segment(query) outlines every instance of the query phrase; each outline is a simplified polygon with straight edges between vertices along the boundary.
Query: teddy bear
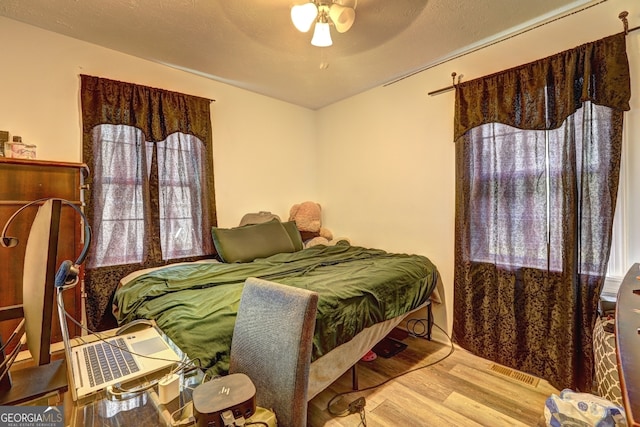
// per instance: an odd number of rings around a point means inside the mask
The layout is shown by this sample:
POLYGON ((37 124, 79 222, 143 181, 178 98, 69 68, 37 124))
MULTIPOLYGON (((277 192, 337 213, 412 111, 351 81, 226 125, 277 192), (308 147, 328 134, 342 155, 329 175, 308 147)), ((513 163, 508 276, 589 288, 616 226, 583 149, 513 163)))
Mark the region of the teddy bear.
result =
POLYGON ((321 244, 328 245, 333 238, 332 232, 322 226, 321 215, 321 204, 309 200, 299 204, 294 204, 290 210, 289 221, 295 221, 297 227, 300 232, 302 239, 305 244, 305 248, 321 244))

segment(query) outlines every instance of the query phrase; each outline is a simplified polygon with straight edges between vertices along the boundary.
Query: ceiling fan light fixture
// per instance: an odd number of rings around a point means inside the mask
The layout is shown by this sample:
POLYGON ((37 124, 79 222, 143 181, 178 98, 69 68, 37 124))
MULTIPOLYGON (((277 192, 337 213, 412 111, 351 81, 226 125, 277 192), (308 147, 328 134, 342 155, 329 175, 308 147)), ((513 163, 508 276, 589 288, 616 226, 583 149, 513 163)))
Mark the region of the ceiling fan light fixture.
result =
POLYGON ((311 42, 312 46, 327 47, 332 45, 330 30, 332 24, 339 33, 343 33, 349 30, 352 26, 355 20, 355 11, 357 0, 307 0, 307 3, 295 5, 290 10, 291 19, 295 27, 302 32, 308 32, 315 22, 314 33, 311 42))
POLYGON ((336 3, 333 3, 330 7, 329 12, 329 16, 333 22, 338 32, 343 33, 349 30, 353 24, 355 19, 355 10, 350 7, 346 7, 336 3))
POLYGON ((304 32, 308 32, 316 19, 318 15, 318 7, 313 3, 311 2, 300 5, 296 5, 291 8, 291 18, 294 25, 299 31, 304 32))
POLYGON ((317 22, 315 26, 314 33, 311 42, 312 45, 319 47, 327 47, 332 45, 332 41, 330 33, 330 28, 328 22, 317 22))

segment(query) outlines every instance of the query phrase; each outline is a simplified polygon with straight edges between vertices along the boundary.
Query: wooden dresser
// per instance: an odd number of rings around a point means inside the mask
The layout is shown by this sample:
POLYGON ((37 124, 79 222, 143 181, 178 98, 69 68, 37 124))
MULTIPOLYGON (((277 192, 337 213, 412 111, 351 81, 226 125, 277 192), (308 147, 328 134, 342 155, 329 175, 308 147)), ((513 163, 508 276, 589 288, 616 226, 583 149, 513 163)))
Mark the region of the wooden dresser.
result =
MULTIPOLYGON (((85 164, 15 159, 0 157, 0 231, 14 212, 27 203, 40 198, 55 197, 66 199, 79 206, 81 205, 84 178, 88 170, 85 164)), ((31 224, 38 208, 34 206, 26 209, 15 218, 6 234, 19 239, 18 246, 11 248, 0 247, 0 306, 8 306, 22 303, 23 299, 29 296, 22 296, 22 282, 25 247, 31 224)), ((72 207, 62 205, 60 231, 56 267, 65 260, 75 261, 83 248, 81 218, 72 207)), ((66 291, 65 298, 65 308, 76 320, 80 321, 82 310, 81 287, 79 284, 75 289, 66 291)), ((62 340, 57 314, 57 308, 54 304, 54 313, 52 321, 52 342, 58 342, 62 340)), ((18 321, 7 321, 0 323, 0 332, 5 340, 17 325, 18 321)), ((80 335, 81 330, 68 320, 70 336, 80 335)))
POLYGON ((617 359, 623 400, 629 426, 640 426, 640 294, 636 294, 633 290, 640 290, 640 264, 636 263, 628 271, 619 289, 617 298, 615 324, 617 359))

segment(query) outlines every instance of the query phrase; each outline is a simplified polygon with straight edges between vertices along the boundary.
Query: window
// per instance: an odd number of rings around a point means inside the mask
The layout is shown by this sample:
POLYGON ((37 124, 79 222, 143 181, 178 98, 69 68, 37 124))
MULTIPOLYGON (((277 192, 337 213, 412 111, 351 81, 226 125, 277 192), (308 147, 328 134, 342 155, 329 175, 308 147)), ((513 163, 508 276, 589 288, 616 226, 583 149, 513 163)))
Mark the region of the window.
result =
POLYGON ((94 255, 91 260, 91 267, 139 263, 143 263, 149 254, 147 244, 155 228, 146 226, 145 213, 158 218, 160 249, 160 257, 163 261, 204 255, 203 237, 201 232, 204 202, 207 198, 201 186, 206 156, 202 142, 195 137, 178 132, 170 135, 165 141, 154 143, 145 142, 141 131, 134 127, 122 125, 101 125, 94 128, 93 134, 96 163, 94 174, 93 190, 101 208, 100 219, 94 226, 94 255), (151 214, 154 204, 149 196, 152 167, 154 163, 154 146, 157 153, 158 197, 157 214, 151 214))
MULTIPOLYGON (((497 123, 489 123, 470 130, 470 139, 473 143, 470 152, 471 178, 474 182, 470 196, 470 260, 514 267, 528 267, 544 270, 563 271, 563 257, 567 256, 563 247, 563 227, 566 199, 571 196, 566 189, 574 185, 576 197, 585 197, 584 208, 593 217, 592 221, 597 222, 599 212, 603 212, 606 202, 590 194, 608 194, 600 177, 605 173, 609 156, 600 145, 594 144, 595 149, 585 149, 585 139, 598 137, 604 139, 602 127, 599 122, 608 119, 597 106, 588 103, 571 118, 571 129, 580 130, 569 136, 576 141, 574 151, 569 152, 557 142, 566 136, 567 127, 545 131, 523 130, 497 123), (572 184, 567 182, 567 173, 574 174, 569 164, 576 164, 578 180, 572 184), (568 158, 576 158, 577 162, 568 162, 568 158)), ((594 251, 600 250, 586 243, 581 247, 582 273, 595 273, 594 251)))
POLYGON ((547 171, 543 156, 539 155, 545 151, 544 132, 524 132, 506 125, 494 123, 471 129, 473 141, 471 165, 474 184, 470 198, 471 260, 507 265, 527 266, 546 269, 547 261, 548 224, 546 175, 547 171))
POLYGON ((208 198, 199 184, 203 182, 206 158, 203 142, 192 136, 180 133, 174 133, 168 137, 166 141, 159 143, 158 156, 159 174, 160 204, 160 229, 162 248, 163 260, 191 257, 204 255, 202 213, 205 209, 204 203, 208 198))

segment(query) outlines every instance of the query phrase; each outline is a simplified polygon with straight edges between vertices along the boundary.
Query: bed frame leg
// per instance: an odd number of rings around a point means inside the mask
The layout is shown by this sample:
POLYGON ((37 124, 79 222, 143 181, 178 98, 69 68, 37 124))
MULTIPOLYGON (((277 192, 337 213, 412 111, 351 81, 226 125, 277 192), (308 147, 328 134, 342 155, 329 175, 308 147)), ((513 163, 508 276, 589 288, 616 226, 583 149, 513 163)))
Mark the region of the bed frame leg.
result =
POLYGON ((430 342, 431 340, 432 332, 432 328, 434 321, 432 310, 432 302, 430 299, 427 306, 427 338, 430 342))
POLYGON ((358 364, 354 364, 351 369, 352 373, 352 386, 353 390, 359 390, 358 382, 357 365, 358 364))

